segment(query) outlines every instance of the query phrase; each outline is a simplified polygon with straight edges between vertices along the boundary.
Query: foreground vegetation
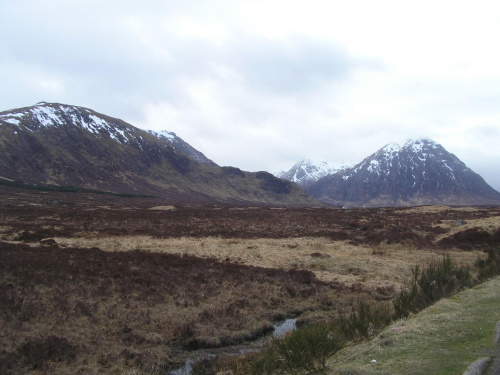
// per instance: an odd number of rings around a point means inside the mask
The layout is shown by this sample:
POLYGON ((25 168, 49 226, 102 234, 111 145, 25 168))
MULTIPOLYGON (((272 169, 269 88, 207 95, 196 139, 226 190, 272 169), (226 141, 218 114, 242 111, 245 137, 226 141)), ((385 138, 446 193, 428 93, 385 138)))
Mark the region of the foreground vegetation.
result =
POLYGON ((340 285, 320 283, 310 271, 266 269, 219 262, 214 260, 137 251, 108 253, 97 249, 41 247, 0 243, 1 263, 0 313, 2 328, 2 352, 0 356, 1 373, 22 373, 30 371, 46 373, 119 373, 126 369, 139 369, 143 374, 167 373, 180 365, 174 356, 174 350, 210 348, 237 344, 257 338, 271 330, 273 317, 284 317, 284 311, 325 308, 335 313, 332 319, 312 322, 282 338, 276 338, 268 342, 258 351, 239 357, 227 357, 219 362, 201 362, 194 374, 212 374, 229 369, 232 374, 304 374, 324 370, 329 357, 348 345, 371 338, 392 321, 416 313, 440 298, 449 296, 499 272, 500 268, 500 254, 498 250, 489 250, 486 258, 479 258, 474 268, 456 264, 448 255, 421 268, 413 267, 413 277, 391 301, 378 301, 369 294, 356 291, 358 302, 348 309, 339 305, 333 310, 325 298, 329 293, 337 296, 336 303, 347 300, 353 290, 340 285), (243 294, 233 294, 238 289, 243 294))
POLYGON ((392 320, 414 314, 428 303, 489 277, 496 267, 484 250, 500 247, 500 208, 435 207, 368 209, 291 209, 263 207, 195 206, 191 204, 173 206, 172 202, 149 198, 123 198, 98 194, 80 194, 8 188, 0 185, 0 369, 0 373, 117 374, 166 374, 182 365, 186 359, 196 360, 208 354, 208 359, 200 361, 194 373, 209 374, 230 369, 235 373, 310 373, 330 367, 327 357, 339 350, 343 351, 366 338, 372 338, 392 320), (273 323, 294 316, 300 329, 283 340, 264 341, 262 355, 255 353, 244 358, 223 355, 255 348, 255 341, 273 330, 273 323), (212 353, 225 359, 217 364, 210 360, 212 353))
MULTIPOLYGON (((449 256, 445 255, 441 261, 433 261, 422 269, 418 266, 413 267, 413 276, 392 301, 394 309, 391 310, 387 304, 369 304, 362 302, 353 307, 351 313, 346 316, 342 315, 330 321, 323 322, 300 328, 281 339, 273 339, 261 352, 248 354, 232 360, 222 365, 222 368, 230 369, 230 373, 235 375, 254 374, 304 374, 317 373, 326 368, 326 359, 338 352, 347 344, 361 341, 370 338, 393 321, 408 317, 412 313, 417 313, 443 298, 448 297, 487 278, 500 274, 500 250, 490 249, 486 259, 478 259, 474 269, 467 266, 455 264, 449 256), (476 274, 477 278, 472 277, 476 274)), ((499 300, 497 295, 493 297, 488 295, 497 310, 499 300)), ((444 374, 442 366, 426 373, 439 373, 444 374)), ((481 331, 484 321, 476 321, 477 329, 481 331)), ((480 333, 474 333, 473 337, 484 336, 480 333)), ((402 373, 401 372, 380 372, 385 374, 402 373)), ((392 345, 393 341, 388 340, 385 345, 392 345)), ((463 365, 463 361, 459 360, 455 363, 463 365)), ((494 316, 500 316, 496 310, 494 316)), ((406 369, 404 373, 413 373, 406 369)), ((489 327, 494 327, 495 321, 489 327)), ((335 368, 335 361, 331 364, 335 368)), ((468 344, 472 343, 469 337, 468 344)))
MULTIPOLYGON (((126 252, 105 252, 95 248, 58 248, 54 246, 38 247, 0 242, 0 328, 2 332, 0 373, 17 369, 30 370, 43 369, 61 373, 74 373, 75 367, 86 373, 102 371, 113 372, 121 368, 134 367, 149 371, 159 368, 166 372, 180 365, 181 357, 176 356, 175 350, 193 350, 238 344, 258 338, 273 329, 273 321, 310 310, 329 310, 332 303, 347 307, 350 289, 340 283, 322 283, 309 271, 260 268, 194 257, 136 251, 126 252), (60 368, 57 362, 68 365, 68 369, 60 368), (59 354, 59 347, 66 348, 64 354, 59 354)), ((360 290, 356 293, 374 298, 360 290)))
POLYGON ((406 320, 396 321, 371 340, 355 345, 347 346, 328 360, 325 374, 332 375, 364 374, 375 375, 397 374, 420 375, 436 374, 445 375, 462 374, 469 365, 479 358, 498 354, 498 348, 492 343, 495 332, 495 326, 500 319, 499 302, 500 278, 497 277, 447 299, 441 300, 430 307, 406 320))

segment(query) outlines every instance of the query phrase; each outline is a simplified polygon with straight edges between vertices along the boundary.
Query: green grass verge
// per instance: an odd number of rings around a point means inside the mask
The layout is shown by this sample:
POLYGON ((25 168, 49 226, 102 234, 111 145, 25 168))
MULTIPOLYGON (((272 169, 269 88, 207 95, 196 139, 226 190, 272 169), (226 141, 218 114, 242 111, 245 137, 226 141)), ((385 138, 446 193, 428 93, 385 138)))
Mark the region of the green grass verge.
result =
POLYGON ((332 375, 420 374, 424 375, 435 374, 461 374, 475 360, 492 352, 495 348, 493 341, 496 323, 500 320, 500 277, 494 279, 462 292, 448 299, 442 300, 406 320, 398 321, 387 327, 372 340, 356 345, 348 346, 329 359, 327 365, 329 369, 325 374, 332 375))

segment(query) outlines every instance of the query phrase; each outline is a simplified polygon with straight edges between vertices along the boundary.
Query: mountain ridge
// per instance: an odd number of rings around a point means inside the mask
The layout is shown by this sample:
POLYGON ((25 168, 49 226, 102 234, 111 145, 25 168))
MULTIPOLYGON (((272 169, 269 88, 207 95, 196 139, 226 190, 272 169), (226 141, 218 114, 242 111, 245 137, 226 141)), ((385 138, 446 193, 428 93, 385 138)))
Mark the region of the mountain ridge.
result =
POLYGON ((347 163, 338 164, 334 164, 324 161, 315 161, 309 158, 306 158, 296 163, 290 170, 282 172, 276 173, 276 176, 296 183, 303 187, 307 186, 315 182, 321 178, 331 174, 334 174, 342 170, 349 168, 352 165, 347 163))
POLYGON ((33 106, 0 112, 0 179, 55 185, 71 186, 119 193, 162 196, 177 200, 288 205, 320 205, 319 201, 336 206, 401 206, 430 204, 471 205, 500 204, 500 194, 456 157, 430 138, 423 138, 388 144, 355 165, 336 165, 304 159, 278 178, 267 172, 246 172, 234 167, 221 167, 172 132, 139 129, 119 119, 82 107, 56 103, 41 102, 33 106), (307 190, 302 190, 297 184, 301 185, 307 190))
POLYGON ((245 172, 233 167, 223 168, 219 166, 171 132, 158 132, 142 130, 122 120, 96 112, 87 108, 57 103, 41 102, 34 106, 0 112, 0 176, 12 180, 55 185, 66 185, 119 193, 143 194, 160 196, 176 200, 286 205, 320 205, 317 201, 293 183, 279 179, 265 172, 245 172))
POLYGON ((324 202, 335 205, 360 206, 376 206, 393 205, 400 206, 434 204, 467 205, 500 204, 500 193, 491 188, 480 176, 471 170, 453 154, 449 153, 439 144, 427 137, 403 142, 389 143, 351 168, 342 171, 335 174, 324 177, 313 184, 306 187, 307 191, 317 198, 324 202))

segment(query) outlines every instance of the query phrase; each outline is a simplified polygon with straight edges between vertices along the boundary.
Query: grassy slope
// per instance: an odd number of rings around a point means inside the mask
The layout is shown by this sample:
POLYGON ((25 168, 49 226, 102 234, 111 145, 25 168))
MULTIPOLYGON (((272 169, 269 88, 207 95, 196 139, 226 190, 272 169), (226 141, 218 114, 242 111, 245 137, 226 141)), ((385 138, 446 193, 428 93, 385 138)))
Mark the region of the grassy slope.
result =
POLYGON ((371 341, 345 348, 330 359, 328 375, 346 374, 366 375, 385 374, 426 374, 462 374, 468 365, 480 357, 488 356, 494 348, 493 340, 496 323, 500 320, 500 277, 461 293, 449 299, 443 300, 404 321, 398 322, 388 327, 371 341), (374 358, 377 362, 371 363, 374 358))

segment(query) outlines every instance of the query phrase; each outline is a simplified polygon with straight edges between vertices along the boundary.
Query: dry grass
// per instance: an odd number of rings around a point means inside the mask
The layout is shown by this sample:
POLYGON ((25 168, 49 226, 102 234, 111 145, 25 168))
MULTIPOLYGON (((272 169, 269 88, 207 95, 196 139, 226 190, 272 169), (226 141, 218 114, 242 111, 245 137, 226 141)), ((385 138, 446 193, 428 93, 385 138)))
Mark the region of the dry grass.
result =
POLYGON ((415 213, 419 214, 423 213, 426 214, 430 213, 434 214, 437 213, 441 213, 450 211, 461 212, 476 212, 480 209, 473 207, 453 207, 441 205, 434 205, 432 206, 422 206, 405 209, 405 212, 410 214, 415 213))
MULTIPOLYGON (((82 373, 122 373, 125 368, 151 370, 156 366, 161 366, 165 372, 179 365, 186 354, 183 350, 218 347, 253 340, 272 330, 272 321, 294 314, 306 317, 309 312, 321 312, 327 316, 336 313, 331 307, 333 300, 339 309, 349 308, 352 290, 338 283, 326 284, 318 281, 311 272, 253 267, 210 259, 140 251, 118 252, 105 252, 95 248, 75 248, 40 247, 0 242, 0 333, 0 373, 24 373, 40 369, 47 373, 74 374, 81 369, 82 373), (72 348, 70 352, 61 352, 69 359, 60 361, 52 353, 59 352, 66 342, 72 348)), ((356 289, 356 294, 361 298, 375 299, 366 291, 356 289)))
MULTIPOLYGON (((162 239, 145 236, 120 236, 118 237, 80 238, 54 238, 59 245, 73 247, 96 247, 106 251, 122 251, 141 250, 171 254, 189 255, 206 258, 213 258, 223 261, 229 261, 247 265, 269 268, 293 269, 298 268, 312 271, 319 279, 327 282, 338 281, 350 285, 360 283, 370 288, 394 286, 399 289, 400 283, 411 275, 411 265, 423 264, 442 257, 443 249, 417 249, 400 244, 383 244, 376 247, 354 246, 345 241, 332 241, 326 238, 260 239, 188 238, 178 238, 162 239)), ((483 253, 478 251, 466 252, 452 249, 446 252, 458 263, 471 264, 483 253)))
MULTIPOLYGON (((472 264, 487 247, 500 243, 500 208, 463 208, 437 207, 366 209, 274 209, 267 207, 196 206, 158 199, 123 199, 93 195, 18 192, 0 196, 0 237, 4 249, 19 252, 10 261, 11 269, 0 272, 0 294, 9 310, 0 314, 0 353, 14 361, 23 354, 51 346, 58 350, 68 341, 73 351, 60 353, 70 361, 76 352, 76 361, 71 364, 45 364, 55 373, 149 373, 164 373, 187 355, 179 349, 188 346, 214 346, 236 342, 262 334, 274 320, 295 315, 302 322, 329 318, 340 310, 347 311, 359 300, 388 301, 395 295, 402 283, 411 273, 411 266, 424 264, 447 253, 458 263, 472 264), (57 260, 64 263, 44 270, 45 265, 57 260), (464 241, 470 245, 468 251, 457 250, 464 241), (47 279, 55 280, 53 286, 45 284, 47 279), (37 306, 35 317, 29 314, 37 306), (32 269, 19 272, 29 265, 32 269)), ((30 364, 23 363, 16 373, 22 373, 30 364)), ((5 266, 7 258, 2 254, 1 266, 5 266)))
POLYGON ((176 209, 175 206, 169 205, 167 206, 155 206, 150 208, 150 210, 168 211, 171 211, 176 209))
POLYGON ((463 221, 451 220, 445 220, 435 225, 447 230, 447 233, 436 237, 438 241, 446 237, 449 237, 469 229, 478 229, 483 230, 491 234, 495 233, 500 227, 500 216, 495 216, 491 217, 481 218, 475 219, 471 219, 463 221))

